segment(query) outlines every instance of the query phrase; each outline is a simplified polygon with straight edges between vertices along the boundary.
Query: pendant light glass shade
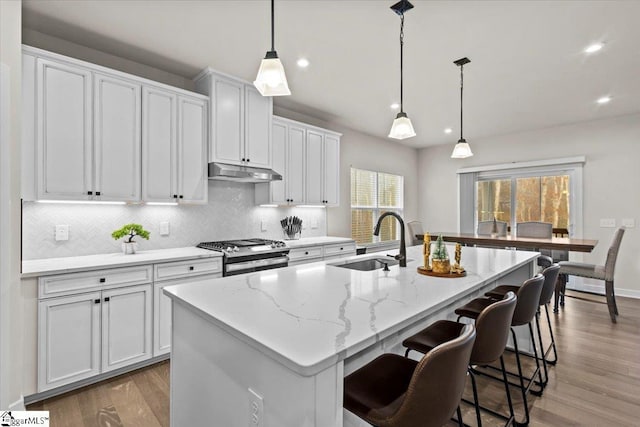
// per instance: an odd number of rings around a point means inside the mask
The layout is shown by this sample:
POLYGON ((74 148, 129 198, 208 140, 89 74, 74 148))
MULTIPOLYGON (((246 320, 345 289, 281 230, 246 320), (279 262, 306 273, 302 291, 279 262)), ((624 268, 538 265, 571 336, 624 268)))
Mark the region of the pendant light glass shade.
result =
POLYGON ((262 96, 284 96, 291 95, 288 85, 284 68, 275 50, 274 19, 274 0, 271 0, 271 50, 267 51, 265 57, 262 61, 254 84, 262 96))
POLYGON ((284 68, 276 52, 268 52, 266 56, 261 62, 257 77, 254 84, 258 91, 264 96, 282 96, 291 95, 290 89, 289 89, 284 68))
POLYGON ((411 137, 416 136, 414 129, 410 120, 405 113, 401 112, 397 114, 396 120, 394 120, 388 137, 401 140, 411 137))
POLYGON ((464 139, 460 139, 457 143, 454 148, 451 158, 461 159, 473 156, 473 154, 469 145, 464 139))

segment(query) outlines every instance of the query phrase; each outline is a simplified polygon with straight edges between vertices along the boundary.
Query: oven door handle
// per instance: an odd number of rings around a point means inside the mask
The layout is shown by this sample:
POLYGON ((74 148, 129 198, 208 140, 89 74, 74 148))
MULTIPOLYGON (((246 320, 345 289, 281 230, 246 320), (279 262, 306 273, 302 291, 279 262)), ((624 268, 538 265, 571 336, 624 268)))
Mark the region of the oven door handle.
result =
POLYGON ((280 257, 261 259, 236 263, 230 263, 226 264, 226 271, 231 272, 241 270, 257 268, 265 267, 283 264, 287 264, 289 260, 289 256, 285 255, 280 257))

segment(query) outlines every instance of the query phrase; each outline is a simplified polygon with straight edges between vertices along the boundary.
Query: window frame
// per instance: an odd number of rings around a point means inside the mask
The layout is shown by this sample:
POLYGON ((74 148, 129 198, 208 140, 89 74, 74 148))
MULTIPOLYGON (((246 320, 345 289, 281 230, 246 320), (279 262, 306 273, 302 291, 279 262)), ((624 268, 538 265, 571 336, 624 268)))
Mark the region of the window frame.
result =
MULTIPOLYGON (((359 168, 351 166, 350 169, 350 208, 351 224, 353 224, 353 210, 369 211, 373 211, 374 226, 381 214, 388 211, 394 212, 402 217, 404 210, 404 183, 405 179, 404 175, 381 171, 359 168), (363 171, 375 174, 374 198, 375 202, 375 206, 351 205, 351 182, 353 170, 363 171), (400 190, 398 199, 401 207, 396 207, 380 206, 378 194, 379 190, 379 178, 380 174, 391 175, 401 179, 400 190)), ((358 245, 366 247, 381 246, 398 243, 400 239, 380 241, 380 236, 372 236, 372 242, 362 243, 357 243, 358 245)), ((396 235, 400 237, 401 231, 399 222, 395 221, 396 227, 396 235)), ((351 225, 351 237, 355 240, 353 236, 353 228, 351 225)))

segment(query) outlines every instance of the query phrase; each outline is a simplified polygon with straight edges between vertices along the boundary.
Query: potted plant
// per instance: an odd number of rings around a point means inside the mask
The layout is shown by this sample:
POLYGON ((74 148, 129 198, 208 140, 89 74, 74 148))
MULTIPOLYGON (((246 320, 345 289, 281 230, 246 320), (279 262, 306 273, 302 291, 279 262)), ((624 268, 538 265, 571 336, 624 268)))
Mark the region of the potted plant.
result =
POLYGON ((432 271, 436 273, 442 273, 449 274, 451 269, 447 249, 443 242, 442 235, 437 238, 437 240, 435 244, 435 248, 432 255, 432 271))
POLYGON ((140 224, 130 223, 132 224, 127 224, 112 233, 112 237, 116 240, 124 237, 126 239, 122 244, 122 249, 124 254, 135 254, 137 247, 137 243, 133 240, 135 236, 139 236, 143 238, 148 240, 150 233, 146 230, 140 224))

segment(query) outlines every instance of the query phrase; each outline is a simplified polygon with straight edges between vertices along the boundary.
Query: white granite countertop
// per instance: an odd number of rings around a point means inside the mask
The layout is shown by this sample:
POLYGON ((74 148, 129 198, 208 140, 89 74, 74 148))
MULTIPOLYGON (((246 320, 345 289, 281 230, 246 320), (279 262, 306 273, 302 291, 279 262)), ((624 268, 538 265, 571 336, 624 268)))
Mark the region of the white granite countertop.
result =
POLYGON ((192 247, 140 251, 135 254, 129 255, 118 253, 92 255, 72 257, 52 258, 32 260, 26 260, 22 262, 22 278, 27 278, 66 273, 95 270, 105 268, 121 267, 155 263, 160 262, 202 258, 221 257, 223 253, 192 247))
POLYGON ((311 246, 333 244, 343 243, 354 242, 354 240, 350 238, 340 237, 326 236, 321 237, 308 237, 302 238, 295 240, 284 240, 287 247, 291 248, 295 248, 311 246))
MULTIPOLYGON (((372 254, 347 258, 338 261, 320 262, 217 279, 197 280, 189 284, 165 287, 164 292, 176 302, 198 312, 210 321, 301 375, 313 375, 396 332, 418 320, 537 258, 538 253, 484 248, 463 248, 462 263, 468 273, 466 277, 454 279, 429 277, 418 274, 416 268, 422 264, 422 246, 407 247, 409 261, 407 267, 391 266, 389 271, 357 271, 334 266, 345 262, 370 258, 372 254)), ((376 254, 384 257, 387 251, 376 254)))

